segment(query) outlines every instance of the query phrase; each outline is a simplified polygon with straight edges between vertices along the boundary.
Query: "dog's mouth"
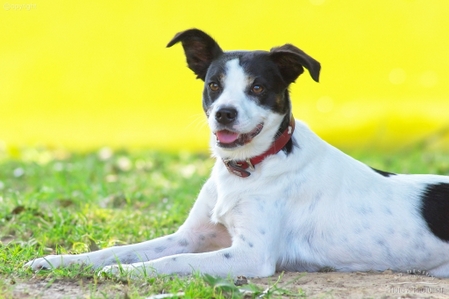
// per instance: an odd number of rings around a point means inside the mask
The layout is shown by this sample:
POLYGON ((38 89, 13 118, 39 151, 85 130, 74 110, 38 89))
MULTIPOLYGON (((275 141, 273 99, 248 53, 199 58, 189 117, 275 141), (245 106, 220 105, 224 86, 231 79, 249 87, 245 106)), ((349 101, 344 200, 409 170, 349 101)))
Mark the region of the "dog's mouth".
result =
POLYGON ((258 135, 262 131, 264 124, 260 123, 249 133, 242 134, 228 130, 220 130, 214 133, 216 137, 217 142, 217 146, 224 148, 232 148, 244 145, 252 141, 252 139, 258 135))

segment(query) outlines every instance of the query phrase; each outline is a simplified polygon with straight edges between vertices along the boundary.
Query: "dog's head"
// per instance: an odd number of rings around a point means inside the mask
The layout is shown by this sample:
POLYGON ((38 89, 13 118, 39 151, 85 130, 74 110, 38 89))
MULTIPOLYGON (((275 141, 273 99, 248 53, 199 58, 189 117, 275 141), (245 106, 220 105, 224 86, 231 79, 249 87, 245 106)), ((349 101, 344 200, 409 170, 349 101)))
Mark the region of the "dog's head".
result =
POLYGON ((215 40, 205 33, 197 29, 191 29, 179 33, 168 43, 167 48, 181 41, 187 60, 188 66, 197 76, 205 82, 203 94, 203 108, 207 116, 212 135, 212 148, 215 155, 225 159, 244 160, 258 155, 266 151, 275 139, 277 135, 282 133, 289 124, 291 112, 291 106, 288 91, 288 87, 306 68, 314 80, 318 82, 320 67, 319 63, 299 49, 289 44, 266 51, 237 51, 223 52, 215 40))

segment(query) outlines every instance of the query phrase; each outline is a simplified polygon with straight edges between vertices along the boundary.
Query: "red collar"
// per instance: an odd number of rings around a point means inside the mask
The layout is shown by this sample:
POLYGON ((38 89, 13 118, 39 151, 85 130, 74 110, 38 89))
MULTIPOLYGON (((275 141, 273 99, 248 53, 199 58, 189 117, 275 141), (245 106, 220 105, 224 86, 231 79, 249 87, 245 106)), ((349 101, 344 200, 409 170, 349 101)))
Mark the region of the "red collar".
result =
POLYGON ((263 161, 267 156, 275 154, 282 150, 291 138, 292 133, 293 134, 295 126, 295 120, 293 116, 291 116, 289 125, 281 135, 274 141, 269 149, 260 155, 252 158, 241 161, 230 160, 222 159, 229 172, 240 177, 244 178, 249 177, 251 173, 245 169, 254 170, 256 165, 263 161))

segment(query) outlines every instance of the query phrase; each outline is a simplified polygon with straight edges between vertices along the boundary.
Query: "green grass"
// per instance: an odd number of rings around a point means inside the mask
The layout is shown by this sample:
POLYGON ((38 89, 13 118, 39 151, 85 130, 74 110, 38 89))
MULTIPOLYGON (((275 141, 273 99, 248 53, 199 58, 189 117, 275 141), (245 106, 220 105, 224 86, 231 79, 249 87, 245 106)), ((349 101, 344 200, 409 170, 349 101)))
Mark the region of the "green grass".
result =
MULTIPOLYGON (((276 298, 280 294, 299 297, 303 296, 300 289, 288 291, 278 287, 275 279, 271 288, 264 290, 254 284, 236 288, 232 281, 197 275, 185 278, 166 276, 145 279, 137 282, 123 280, 100 279, 90 269, 74 267, 34 273, 22 267, 25 262, 33 258, 49 254, 79 253, 106 247, 143 241, 174 232, 184 220, 202 185, 207 178, 214 161, 208 154, 176 153, 165 153, 149 151, 113 151, 106 149, 83 154, 57 150, 33 148, 21 150, 17 149, 0 150, 0 297, 9 298, 18 283, 45 283, 49 287, 56 282, 67 281, 84 289, 88 298, 143 298, 155 294, 184 292, 183 298, 249 298, 260 294, 265 298, 276 298), (241 293, 244 289, 251 290, 250 295, 241 293)), ((373 167, 387 171, 405 173, 428 173, 449 174, 449 156, 441 152, 423 153, 421 148, 393 154, 357 153, 353 155, 373 167)))

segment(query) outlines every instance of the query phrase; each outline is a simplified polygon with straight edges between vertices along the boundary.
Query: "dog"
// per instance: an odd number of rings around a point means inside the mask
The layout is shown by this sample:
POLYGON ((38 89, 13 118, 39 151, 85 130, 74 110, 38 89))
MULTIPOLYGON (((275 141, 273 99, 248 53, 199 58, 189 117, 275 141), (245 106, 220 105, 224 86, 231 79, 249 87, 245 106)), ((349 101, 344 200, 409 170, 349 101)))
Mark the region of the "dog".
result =
POLYGON ((383 271, 388 269, 399 272, 418 269, 437 277, 449 277, 449 177, 434 175, 413 175, 397 174, 376 170, 350 157, 322 140, 302 122, 293 118, 288 88, 306 69, 314 81, 319 81, 320 63, 293 45, 288 44, 265 51, 223 51, 214 39, 201 30, 191 29, 178 33, 166 47, 182 43, 188 66, 204 84, 202 105, 211 131, 211 146, 216 162, 186 220, 175 233, 138 244, 115 247, 77 255, 52 255, 30 261, 25 265, 35 270, 62 267, 74 264, 87 265, 113 275, 127 274, 134 276, 165 274, 187 275, 196 272, 219 276, 268 277, 279 271, 318 271, 323 268, 330 268, 336 271, 383 271))

